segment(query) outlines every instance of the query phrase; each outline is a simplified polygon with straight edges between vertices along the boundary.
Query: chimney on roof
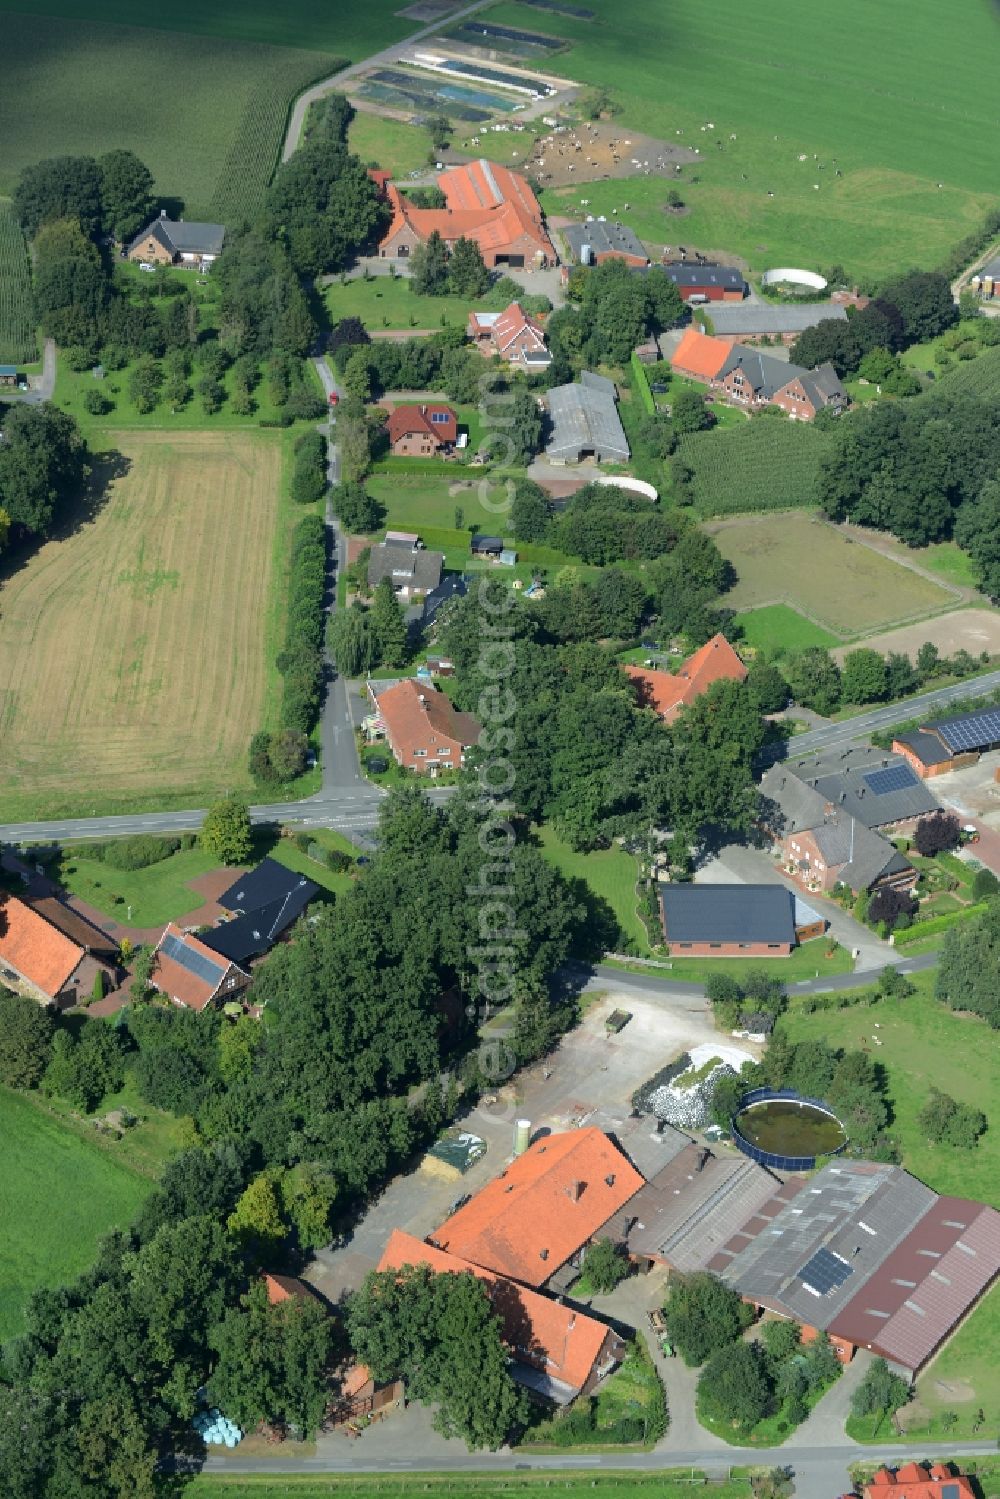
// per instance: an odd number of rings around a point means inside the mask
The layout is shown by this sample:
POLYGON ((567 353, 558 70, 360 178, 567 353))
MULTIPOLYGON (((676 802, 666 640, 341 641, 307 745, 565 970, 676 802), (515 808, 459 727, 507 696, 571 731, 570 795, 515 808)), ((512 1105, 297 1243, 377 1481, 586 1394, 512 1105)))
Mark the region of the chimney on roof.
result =
POLYGON ((547 1261, 549 1256, 549 1252, 548 1248, 542 1248, 540 1251, 540 1257, 543 1261, 547 1261))
POLYGON ((846 791, 842 791, 839 796, 839 800, 842 805, 846 799, 846 791))
POLYGON ((576 1179, 570 1182, 566 1190, 571 1201, 578 1202, 583 1194, 584 1184, 581 1180, 576 1179))
POLYGON ((161 208, 160 213, 160 218, 164 220, 167 216, 167 212, 165 208, 161 208))
POLYGON ((615 1176, 612 1172, 605 1177, 605 1182, 608 1187, 613 1187, 615 1182, 615 1176))

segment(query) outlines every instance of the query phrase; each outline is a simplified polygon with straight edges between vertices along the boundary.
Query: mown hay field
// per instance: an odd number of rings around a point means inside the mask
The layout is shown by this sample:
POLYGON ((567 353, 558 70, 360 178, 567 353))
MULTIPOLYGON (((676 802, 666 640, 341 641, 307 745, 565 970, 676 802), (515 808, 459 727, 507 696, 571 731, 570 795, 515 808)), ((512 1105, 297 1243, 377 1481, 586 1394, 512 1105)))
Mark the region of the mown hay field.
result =
POLYGON ((537 8, 507 2, 479 13, 476 19, 564 36, 574 45, 548 60, 547 69, 581 82, 606 86, 618 96, 622 126, 700 150, 701 160, 678 179, 691 212, 680 221, 663 215, 664 181, 656 176, 583 184, 545 196, 550 212, 567 212, 587 196, 591 214, 617 212, 652 242, 736 251, 756 269, 789 264, 819 269, 840 261, 852 276, 878 276, 913 265, 932 266, 987 213, 995 190, 995 81, 1000 64, 1000 11, 986 0, 962 0, 948 7, 935 0, 845 0, 835 9, 774 0, 764 10, 729 0, 707 7, 698 0, 651 5, 641 0, 589 0, 590 20, 546 11, 541 26, 537 8))
POLYGON ((954 593, 869 548, 850 541, 837 528, 803 511, 779 514, 748 516, 708 526, 723 554, 733 563, 739 578, 734 588, 725 594, 725 606, 741 611, 782 602, 844 639, 954 607, 954 593))
POLYGON ((0 192, 12 192, 22 167, 46 157, 64 154, 99 154, 118 147, 133 149, 150 167, 159 195, 180 200, 185 218, 233 221, 255 211, 276 165, 292 100, 304 87, 335 70, 343 54, 265 45, 79 19, 79 6, 71 18, 5 14, 0 62, 0 192))
POLYGON ((128 472, 107 481, 103 496, 73 534, 48 542, 14 571, 0 589, 0 820, 127 809, 148 803, 198 805, 215 792, 248 787, 247 744, 267 712, 276 613, 272 601, 287 516, 280 509, 282 442, 278 433, 108 433, 128 472))
POLYGON ((31 279, 27 248, 21 228, 8 201, 0 199, 0 363, 24 364, 33 362, 37 357, 31 279))
POLYGON ((154 1184, 114 1159, 94 1141, 82 1137, 72 1126, 48 1115, 41 1104, 0 1087, 0 1128, 4 1142, 4 1168, 0 1178, 0 1220, 3 1224, 4 1245, 0 1260, 0 1342, 22 1331, 23 1308, 28 1295, 40 1286, 55 1286, 71 1280, 90 1265, 99 1239, 113 1228, 128 1225, 154 1184))

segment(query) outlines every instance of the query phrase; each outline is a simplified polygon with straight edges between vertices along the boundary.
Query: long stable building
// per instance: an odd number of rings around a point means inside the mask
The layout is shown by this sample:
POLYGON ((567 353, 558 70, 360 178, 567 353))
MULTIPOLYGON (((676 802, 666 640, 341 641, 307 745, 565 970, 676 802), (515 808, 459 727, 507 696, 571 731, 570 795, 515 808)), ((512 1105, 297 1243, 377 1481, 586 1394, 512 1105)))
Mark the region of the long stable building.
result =
POLYGON ((901 734, 893 740, 893 749, 905 758, 920 777, 927 778, 973 763, 985 752, 1000 748, 1000 708, 993 708, 930 723, 913 732, 901 734))
POLYGON ((434 1271, 470 1271, 487 1282, 516 1362, 527 1363, 522 1382, 561 1402, 592 1386, 621 1354, 604 1325, 560 1301, 584 1264, 589 1243, 609 1237, 640 1263, 657 1263, 679 1272, 709 1270, 758 1308, 802 1323, 806 1340, 826 1331, 844 1363, 860 1348, 870 1349, 909 1377, 921 1369, 1000 1275, 1000 1213, 977 1202, 938 1194, 898 1166, 840 1158, 811 1176, 778 1177, 743 1155, 719 1155, 650 1117, 629 1120, 618 1140, 593 1126, 540 1138, 423 1242, 395 1232, 379 1268, 425 1263, 434 1271), (641 1159, 650 1175, 645 1179, 635 1163, 641 1159))

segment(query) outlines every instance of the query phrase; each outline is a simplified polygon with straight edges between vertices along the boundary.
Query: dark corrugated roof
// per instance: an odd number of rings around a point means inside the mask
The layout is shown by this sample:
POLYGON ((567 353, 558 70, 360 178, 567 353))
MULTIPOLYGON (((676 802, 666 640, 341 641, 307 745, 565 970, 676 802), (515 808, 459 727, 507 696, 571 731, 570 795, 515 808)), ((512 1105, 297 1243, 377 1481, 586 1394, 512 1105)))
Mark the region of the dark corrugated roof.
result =
POLYGON ((923 730, 915 731, 894 736, 894 741, 909 747, 924 765, 935 765, 949 762, 952 758, 952 753, 936 734, 923 730))
POLYGON ((792 894, 780 885, 720 885, 671 884, 662 886, 660 892, 666 942, 716 942, 795 943, 792 894))
POLYGON ((742 274, 735 268, 712 264, 691 265, 687 264, 666 264, 661 268, 672 282, 679 287, 721 287, 727 290, 738 290, 745 293, 746 284, 742 274))

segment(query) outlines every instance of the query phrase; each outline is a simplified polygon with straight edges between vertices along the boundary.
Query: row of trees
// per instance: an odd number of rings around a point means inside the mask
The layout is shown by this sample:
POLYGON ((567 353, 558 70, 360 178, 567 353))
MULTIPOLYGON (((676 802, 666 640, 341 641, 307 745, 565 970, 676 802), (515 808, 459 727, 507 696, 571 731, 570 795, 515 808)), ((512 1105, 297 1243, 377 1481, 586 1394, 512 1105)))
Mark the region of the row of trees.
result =
POLYGON ((807 647, 782 657, 777 667, 795 701, 824 715, 832 714, 842 703, 855 705, 897 700, 916 692, 943 675, 962 677, 978 671, 984 662, 962 648, 949 657, 943 657, 935 645, 928 641, 919 647, 914 660, 906 653, 890 652, 884 656, 870 647, 858 647, 846 653, 842 667, 822 647, 807 647))
POLYGON ((145 164, 129 150, 115 149, 96 159, 86 156, 49 158, 23 170, 14 192, 14 209, 28 237, 34 237, 42 225, 58 220, 76 220, 91 240, 103 234, 121 242, 131 240, 150 220, 154 213, 153 178, 145 164))

